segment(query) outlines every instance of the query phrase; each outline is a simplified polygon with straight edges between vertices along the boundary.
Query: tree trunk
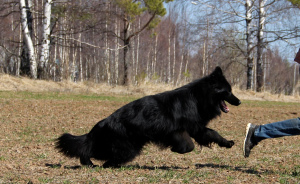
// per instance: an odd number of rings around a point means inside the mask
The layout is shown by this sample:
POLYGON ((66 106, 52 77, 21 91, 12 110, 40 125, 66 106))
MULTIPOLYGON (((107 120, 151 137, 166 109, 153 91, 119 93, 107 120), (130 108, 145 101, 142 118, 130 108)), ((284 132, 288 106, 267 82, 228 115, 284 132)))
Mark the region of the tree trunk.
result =
POLYGON ((179 84, 179 82, 181 82, 182 69, 184 56, 184 52, 182 48, 181 58, 180 61, 181 59, 180 63, 179 72, 176 84, 177 87, 179 84))
MULTIPOLYGON (((116 47, 115 54, 115 84, 118 84, 119 78, 119 40, 118 36, 116 38, 115 36, 115 43, 116 47)), ((117 19, 117 21, 115 25, 115 32, 117 35, 119 35, 118 28, 119 23, 117 19)), ((118 11, 117 7, 116 10, 117 11, 118 11)))
MULTIPOLYGON (((108 13, 106 13, 105 28, 105 57, 104 61, 105 67, 107 78, 107 84, 110 84, 111 80, 110 67, 110 54, 108 42, 108 15, 109 17, 108 13)), ((108 3, 106 3, 107 12, 109 12, 110 7, 108 3)))
POLYGON ((252 0, 246 0, 246 35, 247 49, 246 53, 247 65, 247 84, 246 89, 249 90, 253 89, 253 39, 252 41, 253 35, 253 31, 252 18, 253 4, 252 0))
POLYGON ((206 64, 207 60, 206 55, 206 39, 203 44, 203 62, 202 71, 203 69, 202 73, 203 72, 202 74, 203 78, 206 74, 206 64))
MULTIPOLYGON (((22 27, 23 26, 19 25, 19 48, 18 53, 21 57, 22 49, 22 27)), ((20 74, 21 60, 21 59, 22 58, 18 58, 17 61, 16 72, 16 76, 18 76, 19 78, 20 74)))
POLYGON ((169 28, 168 43, 168 66, 167 71, 168 69, 167 76, 167 83, 170 83, 171 81, 171 31, 169 28))
POLYGON ((48 69, 49 56, 50 46, 50 32, 51 14, 51 10, 52 0, 46 0, 44 8, 44 12, 43 29, 43 34, 42 47, 40 61, 40 65, 43 75, 43 77, 46 77, 48 69))
POLYGON ((124 43, 123 56, 124 57, 123 60, 124 72, 123 85, 128 85, 129 83, 128 74, 129 76, 128 71, 128 64, 129 66, 128 61, 129 63, 128 59, 129 60, 128 56, 129 58, 129 44, 125 39, 124 43))
POLYGON ((261 92, 262 91, 264 86, 263 81, 264 72, 263 67, 263 61, 262 57, 264 46, 264 39, 263 41, 264 36, 264 32, 265 16, 265 9, 264 7, 266 0, 259 0, 259 22, 257 38, 257 85, 256 90, 257 92, 261 92))
POLYGON ((175 85, 175 80, 176 82, 175 78, 175 74, 176 62, 176 35, 174 30, 173 48, 173 62, 172 73, 172 77, 173 85, 175 85))
MULTIPOLYGON (((139 54, 140 40, 140 35, 138 35, 137 38, 137 46, 136 51, 137 49, 136 56, 136 63, 135 72, 135 76, 138 76, 138 72, 139 58, 139 54)), ((141 23, 140 25, 141 21, 139 17, 138 29, 140 29, 141 23)))
POLYGON ((156 33, 155 37, 154 52, 154 57, 152 65, 152 79, 155 78, 156 80, 156 76, 154 76, 158 74, 156 74, 156 70, 157 56, 157 48, 158 40, 158 36, 156 33))
POLYGON ((189 71, 188 70, 189 56, 189 53, 187 53, 186 61, 185 70, 185 82, 187 82, 188 76, 189 71))
POLYGON ((83 68, 82 53, 82 44, 81 39, 82 41, 81 37, 82 33, 80 33, 79 36, 80 40, 79 47, 79 58, 80 72, 80 81, 83 82, 84 81, 83 74, 83 68))
POLYGON ((129 85, 131 81, 130 78, 131 77, 129 72, 130 70, 130 62, 129 57, 130 51, 129 53, 130 47, 130 38, 128 34, 129 34, 130 27, 130 23, 128 22, 124 22, 124 26, 123 41, 124 45, 123 54, 123 64, 124 70, 123 85, 129 85))
POLYGON ((296 94, 297 90, 297 70, 298 72, 297 68, 297 64, 294 64, 294 72, 293 79, 294 77, 293 82, 293 91, 292 95, 294 96, 296 94))
POLYGON ((148 27, 152 21, 156 17, 156 13, 157 12, 153 13, 149 20, 139 29, 134 32, 130 34, 130 27, 131 25, 130 18, 131 17, 124 15, 124 20, 123 39, 124 44, 123 55, 124 73, 123 81, 122 84, 125 85, 129 85, 132 81, 131 82, 132 72, 131 63, 129 59, 129 55, 130 43, 131 39, 137 36, 138 35, 148 27))
MULTIPOLYGON (((31 76, 33 79, 37 79, 37 65, 36 58, 34 50, 33 42, 31 37, 31 33, 29 29, 29 23, 27 15, 28 12, 30 12, 30 8, 32 3, 28 0, 26 4, 25 0, 20 0, 21 19, 22 26, 25 42, 26 46, 28 50, 28 55, 30 67, 30 72, 31 76)), ((32 22, 32 19, 31 20, 32 22)))

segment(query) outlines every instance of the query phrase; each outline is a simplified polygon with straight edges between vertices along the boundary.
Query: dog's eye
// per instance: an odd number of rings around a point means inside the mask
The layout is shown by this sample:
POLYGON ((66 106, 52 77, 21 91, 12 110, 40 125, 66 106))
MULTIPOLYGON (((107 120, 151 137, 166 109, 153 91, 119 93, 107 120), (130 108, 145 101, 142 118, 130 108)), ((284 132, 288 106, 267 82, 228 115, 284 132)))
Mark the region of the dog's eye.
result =
POLYGON ((217 92, 221 92, 225 90, 225 89, 219 86, 216 86, 215 89, 217 92))

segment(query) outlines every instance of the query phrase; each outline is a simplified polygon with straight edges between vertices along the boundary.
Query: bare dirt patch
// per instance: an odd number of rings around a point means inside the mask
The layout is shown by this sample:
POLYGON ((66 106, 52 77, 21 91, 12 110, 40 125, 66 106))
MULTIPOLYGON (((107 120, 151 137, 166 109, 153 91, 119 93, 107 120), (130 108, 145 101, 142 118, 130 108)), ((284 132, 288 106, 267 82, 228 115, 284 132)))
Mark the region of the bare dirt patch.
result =
MULTIPOLYGON (((249 158, 245 159, 242 153, 242 148, 246 123, 262 124, 300 116, 300 103, 253 101, 242 101, 242 105, 238 107, 230 106, 230 112, 212 121, 209 126, 215 129, 228 139, 234 140, 236 144, 230 149, 219 148, 215 145, 210 149, 197 147, 190 153, 183 155, 171 152, 169 149, 161 150, 155 145, 148 145, 143 149, 143 153, 134 160, 123 167, 114 169, 105 169, 101 167, 91 168, 80 167, 79 159, 70 159, 63 156, 54 149, 54 141, 61 133, 68 132, 77 135, 87 133, 98 121, 107 116, 130 100, 121 96, 117 96, 113 99, 108 100, 98 96, 80 96, 72 94, 49 93, 0 92, 0 127, 1 131, 0 138, 0 183, 288 183, 300 183, 300 136, 281 138, 263 141, 255 148, 249 158)), ((95 164, 102 166, 102 162, 93 160, 95 164)))

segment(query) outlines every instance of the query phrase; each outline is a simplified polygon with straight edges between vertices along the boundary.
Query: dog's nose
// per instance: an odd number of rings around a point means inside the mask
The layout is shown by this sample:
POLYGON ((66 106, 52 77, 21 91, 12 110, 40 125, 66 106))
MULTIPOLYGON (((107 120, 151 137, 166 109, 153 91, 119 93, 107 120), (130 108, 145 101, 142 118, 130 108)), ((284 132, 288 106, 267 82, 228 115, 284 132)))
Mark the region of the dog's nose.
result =
POLYGON ((233 104, 232 102, 232 105, 239 106, 241 103, 242 102, 238 99, 237 98, 233 104))

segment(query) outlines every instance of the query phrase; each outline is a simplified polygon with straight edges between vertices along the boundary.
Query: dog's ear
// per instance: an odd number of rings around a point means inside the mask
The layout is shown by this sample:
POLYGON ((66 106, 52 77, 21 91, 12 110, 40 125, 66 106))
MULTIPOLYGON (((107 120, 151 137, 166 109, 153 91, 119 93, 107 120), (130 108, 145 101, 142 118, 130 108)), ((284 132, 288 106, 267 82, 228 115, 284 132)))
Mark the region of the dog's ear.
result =
POLYGON ((211 74, 212 77, 217 76, 223 76, 223 74, 222 70, 218 65, 213 72, 211 74))
POLYGON ((213 73, 217 74, 218 75, 223 75, 222 69, 218 66, 217 66, 214 71, 213 73))
POLYGON ((210 79, 210 85, 214 88, 217 93, 219 93, 225 90, 224 85, 219 85, 222 84, 228 84, 228 83, 223 74, 222 70, 218 65, 212 73, 211 72, 210 79))

